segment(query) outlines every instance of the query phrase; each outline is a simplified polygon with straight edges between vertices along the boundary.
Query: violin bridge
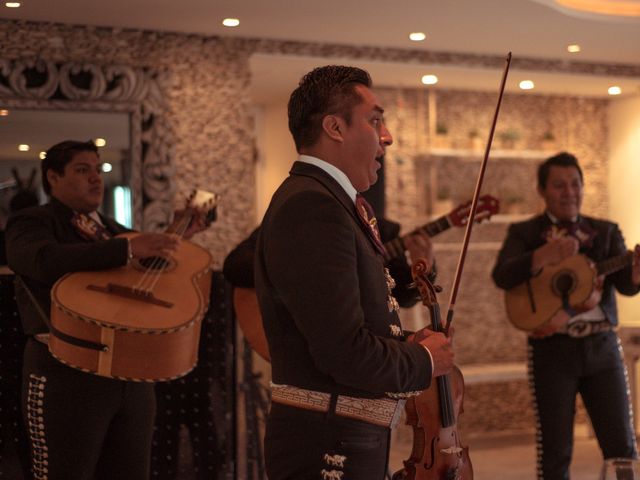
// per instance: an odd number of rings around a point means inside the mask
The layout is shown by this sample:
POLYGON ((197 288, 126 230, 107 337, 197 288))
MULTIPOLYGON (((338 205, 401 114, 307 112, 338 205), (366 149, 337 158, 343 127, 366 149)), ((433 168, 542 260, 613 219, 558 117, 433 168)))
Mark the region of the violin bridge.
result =
POLYGON ((454 447, 456 446, 452 447, 449 447, 445 449, 441 449, 440 452, 444 454, 455 455, 459 454, 464 450, 460 447, 454 447))

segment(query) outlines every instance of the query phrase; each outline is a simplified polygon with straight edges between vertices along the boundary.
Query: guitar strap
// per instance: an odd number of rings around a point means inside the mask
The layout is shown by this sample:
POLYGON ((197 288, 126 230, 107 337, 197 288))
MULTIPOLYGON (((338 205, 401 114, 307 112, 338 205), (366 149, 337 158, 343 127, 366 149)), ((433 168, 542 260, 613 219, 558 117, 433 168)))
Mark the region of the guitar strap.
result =
POLYGON ((16 275, 15 284, 24 290, 29 298, 35 310, 47 326, 51 334, 55 336, 66 343, 82 348, 105 352, 109 350, 108 345, 103 344, 90 341, 69 335, 55 328, 51 323, 47 315, 31 290, 20 276, 16 275))

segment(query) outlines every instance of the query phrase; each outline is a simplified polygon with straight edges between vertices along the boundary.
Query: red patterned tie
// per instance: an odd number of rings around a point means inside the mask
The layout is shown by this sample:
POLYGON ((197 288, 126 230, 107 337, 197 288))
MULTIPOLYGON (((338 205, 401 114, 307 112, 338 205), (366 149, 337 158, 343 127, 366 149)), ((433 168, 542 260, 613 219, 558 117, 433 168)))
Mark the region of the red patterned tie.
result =
POLYGON ((356 196, 356 208, 358 215, 374 245, 380 254, 386 257, 386 251, 381 239, 374 212, 371 206, 362 195, 358 194, 356 196))
POLYGON ((75 212, 71 219, 71 223, 76 229, 81 236, 90 241, 97 241, 110 239, 112 236, 105 227, 98 222, 89 215, 75 212))

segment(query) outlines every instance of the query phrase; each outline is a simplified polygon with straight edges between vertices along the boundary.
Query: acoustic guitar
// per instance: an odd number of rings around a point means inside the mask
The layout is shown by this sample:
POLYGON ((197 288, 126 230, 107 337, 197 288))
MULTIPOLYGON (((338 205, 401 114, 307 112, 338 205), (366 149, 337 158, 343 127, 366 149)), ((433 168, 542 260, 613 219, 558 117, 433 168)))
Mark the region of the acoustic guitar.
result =
MULTIPOLYGON (((248 343, 263 359, 270 361, 269 352, 255 289, 235 287, 233 300, 236 317, 243 333, 248 343)), ((389 261, 403 255, 405 251, 404 239, 411 235, 422 231, 433 237, 445 231, 454 226, 459 227, 466 226, 471 206, 471 200, 458 206, 448 214, 419 227, 403 237, 398 237, 384 244, 387 253, 386 260, 389 261)), ((484 195, 479 198, 476 213, 476 221, 480 222, 488 219, 499 212, 499 200, 489 195, 484 195)))
POLYGON ((595 286, 596 277, 613 273, 622 269, 631 264, 633 256, 632 251, 627 253, 596 263, 584 255, 580 254, 569 257, 558 263, 545 266, 538 274, 525 282, 505 292, 505 301, 508 318, 516 328, 526 331, 532 331, 541 327, 548 321, 562 308, 565 303, 574 309, 578 309, 591 295, 595 286))
MULTIPOLYGON (((135 381, 161 381, 175 379, 191 371, 196 364, 202 318, 208 307, 211 278, 212 257, 207 250, 187 240, 182 239, 176 252, 170 257, 154 257, 131 261, 127 266, 96 272, 79 272, 68 274, 57 281, 52 289, 51 326, 63 335, 50 335, 49 348, 53 356, 69 366, 105 377, 135 381), (64 341, 65 335, 73 338, 72 342, 64 341), (87 345, 78 345, 78 339, 87 345)), ((218 198, 215 194, 199 191, 191 197, 191 205, 213 209, 218 198)), ((196 213, 193 208, 188 207, 175 234, 183 234, 196 213)), ((127 233, 117 237, 133 238, 140 233, 127 233)))

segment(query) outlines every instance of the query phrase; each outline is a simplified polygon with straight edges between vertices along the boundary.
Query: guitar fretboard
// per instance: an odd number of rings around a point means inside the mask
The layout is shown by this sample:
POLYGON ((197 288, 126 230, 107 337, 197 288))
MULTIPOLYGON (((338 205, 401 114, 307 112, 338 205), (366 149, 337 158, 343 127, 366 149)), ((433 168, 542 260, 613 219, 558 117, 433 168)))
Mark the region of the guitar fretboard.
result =
POLYGON ((622 255, 598 262, 597 266, 597 270, 599 275, 608 275, 624 268, 631 263, 633 254, 632 252, 628 252, 622 255))
POLYGON ((407 235, 402 237, 398 237, 384 244, 387 253, 386 260, 388 261, 396 258, 402 255, 405 251, 404 240, 407 237, 422 230, 427 233, 431 238, 450 228, 451 224, 446 216, 442 216, 435 220, 417 228, 407 235))

